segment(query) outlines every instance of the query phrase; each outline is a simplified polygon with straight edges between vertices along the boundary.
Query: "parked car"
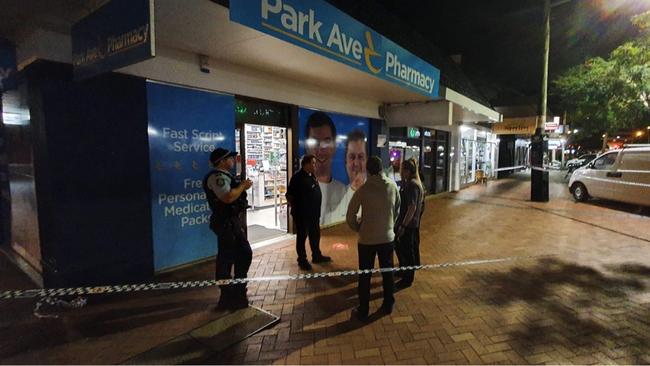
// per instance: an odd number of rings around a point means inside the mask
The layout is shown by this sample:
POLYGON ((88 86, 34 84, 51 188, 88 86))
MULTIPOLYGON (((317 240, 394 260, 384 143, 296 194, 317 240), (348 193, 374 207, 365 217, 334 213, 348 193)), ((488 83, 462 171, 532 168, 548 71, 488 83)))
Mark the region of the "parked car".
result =
POLYGON ((580 167, 585 165, 587 164, 597 157, 597 154, 584 154, 576 158, 568 160, 566 163, 567 168, 574 166, 580 167))
POLYGON ((600 155, 590 163, 574 171, 569 181, 569 189, 576 201, 585 201, 592 197, 618 201, 646 206, 650 206, 650 147, 634 147, 606 152, 600 155))
POLYGON ((565 180, 570 178, 570 177, 575 170, 581 167, 586 165, 592 161, 597 157, 597 154, 583 154, 577 158, 571 159, 566 162, 567 171, 564 178, 565 180))
POLYGON ((556 160, 552 160, 554 161, 551 161, 548 167, 551 169, 553 169, 557 170, 561 169, 562 164, 561 161, 556 160))

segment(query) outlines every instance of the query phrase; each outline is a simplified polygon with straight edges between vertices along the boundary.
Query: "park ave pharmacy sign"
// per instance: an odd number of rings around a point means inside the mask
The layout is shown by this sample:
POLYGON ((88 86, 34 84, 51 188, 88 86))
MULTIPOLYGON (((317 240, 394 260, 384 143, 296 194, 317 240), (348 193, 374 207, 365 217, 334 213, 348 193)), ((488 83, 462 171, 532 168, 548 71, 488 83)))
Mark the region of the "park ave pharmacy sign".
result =
POLYGON ((255 29, 316 53, 432 98, 437 98, 439 89, 440 71, 411 53, 322 0, 230 0, 230 20, 255 29))

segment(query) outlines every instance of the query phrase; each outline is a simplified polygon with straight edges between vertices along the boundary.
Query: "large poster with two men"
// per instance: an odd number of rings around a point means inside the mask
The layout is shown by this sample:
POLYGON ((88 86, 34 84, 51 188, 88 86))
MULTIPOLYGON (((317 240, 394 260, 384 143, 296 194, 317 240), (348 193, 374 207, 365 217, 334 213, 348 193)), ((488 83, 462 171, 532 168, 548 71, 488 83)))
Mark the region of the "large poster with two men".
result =
POLYGON ((368 145, 369 123, 368 118, 352 116, 309 109, 302 107, 299 111, 299 155, 313 154, 318 161, 316 174, 322 194, 320 225, 326 225, 344 221, 348 204, 355 190, 366 182, 366 162, 368 155, 368 145))

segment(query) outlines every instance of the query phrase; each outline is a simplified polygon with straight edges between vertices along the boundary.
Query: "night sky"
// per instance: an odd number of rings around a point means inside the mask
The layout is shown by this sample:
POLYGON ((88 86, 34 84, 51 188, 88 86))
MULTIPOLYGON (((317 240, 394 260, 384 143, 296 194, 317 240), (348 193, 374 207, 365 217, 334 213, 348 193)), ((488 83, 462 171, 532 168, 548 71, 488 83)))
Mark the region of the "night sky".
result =
MULTIPOLYGON (((441 0, 433 1, 411 0, 374 0, 392 13, 405 20, 419 32, 448 54, 463 54, 462 67, 481 91, 495 83, 499 92, 487 96, 493 103, 500 100, 505 101, 518 95, 533 96, 539 92, 541 82, 543 38, 543 0, 441 0)), ((650 9, 650 0, 572 0, 567 3, 553 7, 551 24, 550 80, 566 69, 594 56, 606 56, 618 45, 635 36, 636 32, 629 20, 632 15, 650 9)), ((552 0, 553 5, 560 0, 552 0)))

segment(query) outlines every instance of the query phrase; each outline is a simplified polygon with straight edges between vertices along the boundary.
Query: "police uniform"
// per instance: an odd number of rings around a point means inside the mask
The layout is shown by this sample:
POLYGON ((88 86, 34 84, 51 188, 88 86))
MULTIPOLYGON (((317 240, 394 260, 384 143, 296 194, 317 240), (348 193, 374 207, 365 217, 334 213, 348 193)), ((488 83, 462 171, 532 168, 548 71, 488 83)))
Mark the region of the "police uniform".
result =
MULTIPOLYGON (((216 279, 230 279, 233 266, 235 278, 246 278, 252 259, 252 250, 246 237, 243 216, 247 206, 244 191, 240 198, 229 204, 224 203, 223 199, 230 191, 242 183, 228 171, 216 169, 206 175, 203 185, 212 213, 210 220, 210 228, 218 237, 218 249, 216 263, 216 279)), ((233 285, 221 286, 221 294, 218 307, 244 307, 248 305, 246 294, 246 283, 233 285)), ((226 155, 217 161, 234 155, 228 151, 219 149, 226 152, 226 155)))

